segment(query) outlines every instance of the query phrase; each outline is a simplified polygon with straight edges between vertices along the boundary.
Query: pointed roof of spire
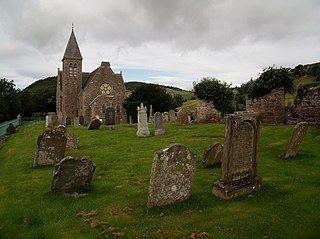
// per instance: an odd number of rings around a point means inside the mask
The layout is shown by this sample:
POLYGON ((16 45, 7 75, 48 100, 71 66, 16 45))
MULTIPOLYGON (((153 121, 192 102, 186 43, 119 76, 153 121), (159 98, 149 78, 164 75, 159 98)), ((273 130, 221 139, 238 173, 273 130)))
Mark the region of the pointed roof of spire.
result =
POLYGON ((66 58, 70 58, 83 59, 81 54, 80 49, 77 42, 73 29, 73 25, 72 27, 72 31, 67 45, 62 61, 63 60, 66 58))

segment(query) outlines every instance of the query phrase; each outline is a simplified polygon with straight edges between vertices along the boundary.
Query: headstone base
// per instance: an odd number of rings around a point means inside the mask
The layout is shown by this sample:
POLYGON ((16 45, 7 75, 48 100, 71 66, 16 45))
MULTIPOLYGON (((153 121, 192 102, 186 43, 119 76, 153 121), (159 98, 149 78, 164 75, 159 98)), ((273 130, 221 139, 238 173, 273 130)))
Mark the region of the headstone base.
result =
POLYGON ((262 178, 258 176, 255 177, 255 178, 249 181, 241 182, 237 184, 232 184, 224 185, 222 182, 218 181, 213 184, 212 193, 216 196, 223 199, 231 199, 238 196, 251 193, 251 192, 256 191, 261 189, 261 186, 262 178))

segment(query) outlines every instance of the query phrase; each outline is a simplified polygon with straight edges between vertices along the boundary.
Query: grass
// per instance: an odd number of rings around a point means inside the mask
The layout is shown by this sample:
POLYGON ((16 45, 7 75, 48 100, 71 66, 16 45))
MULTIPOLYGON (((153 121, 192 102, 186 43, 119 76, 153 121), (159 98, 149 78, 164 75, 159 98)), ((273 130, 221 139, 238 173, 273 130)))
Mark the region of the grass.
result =
POLYGON ((220 168, 202 169, 200 165, 204 149, 214 141, 224 142, 224 125, 206 124, 180 126, 176 124, 165 124, 166 135, 136 138, 136 125, 120 125, 111 131, 102 128, 96 131, 89 131, 85 128, 69 128, 68 131, 77 135, 79 141, 78 150, 67 151, 66 155, 82 156, 88 154, 97 165, 91 187, 87 191, 88 195, 80 198, 67 197, 63 194, 50 192, 52 173, 52 167, 32 168, 37 136, 43 129, 43 123, 20 127, 18 133, 10 136, 0 147, 0 238, 125 238, 195 238, 199 237, 216 238, 318 238, 320 234, 320 168, 319 139, 315 139, 317 129, 310 127, 299 153, 296 157, 283 161, 278 158, 278 154, 283 150, 294 126, 262 126, 260 134, 259 174, 263 179, 262 190, 253 193, 252 197, 243 196, 227 201, 218 198, 211 194, 211 184, 218 180, 221 172, 220 168), (183 143, 197 154, 197 161, 191 197, 189 200, 167 207, 150 209, 146 207, 151 168, 154 151, 161 149, 171 143, 183 143))

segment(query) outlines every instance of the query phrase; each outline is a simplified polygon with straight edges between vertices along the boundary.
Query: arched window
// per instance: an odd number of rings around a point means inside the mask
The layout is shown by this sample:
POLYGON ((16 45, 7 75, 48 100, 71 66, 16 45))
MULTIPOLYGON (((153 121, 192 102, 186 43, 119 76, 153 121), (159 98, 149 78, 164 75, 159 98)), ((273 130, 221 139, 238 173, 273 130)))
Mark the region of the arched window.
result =
POLYGON ((69 65, 69 76, 72 76, 73 74, 73 67, 71 62, 69 65))
POLYGON ((73 73, 74 76, 77 76, 77 64, 74 64, 73 73))

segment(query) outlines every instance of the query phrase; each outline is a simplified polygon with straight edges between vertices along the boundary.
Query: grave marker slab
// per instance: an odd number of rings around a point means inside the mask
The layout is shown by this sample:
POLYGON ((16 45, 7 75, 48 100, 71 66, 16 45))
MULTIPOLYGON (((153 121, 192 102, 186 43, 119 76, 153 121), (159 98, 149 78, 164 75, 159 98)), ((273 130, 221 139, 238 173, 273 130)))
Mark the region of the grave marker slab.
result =
POLYGON ((188 117, 187 113, 184 109, 180 109, 178 113, 178 118, 179 122, 181 125, 188 124, 188 117))
POLYGON ((101 124, 101 120, 96 118, 97 119, 92 119, 88 127, 89 130, 95 130, 99 129, 101 124))
POLYGON ((66 148, 67 138, 66 131, 63 126, 51 129, 52 128, 46 128, 41 135, 38 136, 36 154, 35 152, 34 162, 34 166, 42 166, 53 165, 61 161, 64 157, 65 152, 66 148))
POLYGON ((148 208, 159 206, 163 206, 186 200, 190 197, 195 164, 196 158, 195 154, 182 144, 172 144, 161 150, 155 152, 152 167, 149 189, 148 202, 147 204, 148 208))
POLYGON ((288 142, 284 151, 280 154, 280 158, 283 159, 285 159, 292 156, 295 156, 298 152, 300 146, 303 141, 303 140, 308 129, 308 123, 306 122, 301 122, 297 124, 296 124, 294 128, 290 138, 288 142))
POLYGON ((175 122, 176 120, 176 114, 174 110, 170 110, 169 113, 169 122, 175 122))
POLYGON ((138 125, 137 136, 141 137, 145 137, 150 135, 150 132, 148 128, 147 110, 145 106, 144 107, 142 102, 137 108, 138 112, 138 125))
MULTIPOLYGON (((116 113, 114 108, 110 107, 108 107, 107 109, 106 107, 105 114, 105 125, 108 127, 106 128, 113 129, 115 127, 116 121, 116 113)), ((119 120, 120 122, 120 119, 119 120)))
POLYGON ((203 159, 201 163, 202 167, 205 168, 216 166, 222 162, 223 154, 223 147, 221 143, 217 142, 213 142, 208 148, 204 150, 204 154, 203 159))
POLYGON ((165 131, 163 127, 162 118, 162 114, 160 112, 156 112, 154 116, 154 135, 160 135, 165 133, 165 131))
POLYGON ((66 149, 68 150, 72 150, 77 149, 78 141, 77 137, 76 135, 67 133, 67 140, 66 149))
POLYGON ((80 157, 73 157, 69 156, 62 159, 61 162, 55 165, 54 170, 51 186, 51 192, 65 192, 69 193, 74 192, 78 189, 89 186, 91 182, 96 166, 88 156, 80 157))
POLYGON ((222 166, 222 171, 220 181, 214 183, 212 190, 212 193, 217 196, 224 199, 230 199, 234 197, 252 192, 253 190, 257 190, 261 188, 261 183, 262 179, 257 174, 258 145, 259 143, 259 114, 252 112, 238 112, 238 113, 227 115, 225 129, 225 139, 222 166))

